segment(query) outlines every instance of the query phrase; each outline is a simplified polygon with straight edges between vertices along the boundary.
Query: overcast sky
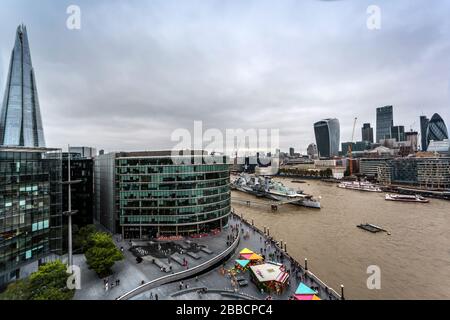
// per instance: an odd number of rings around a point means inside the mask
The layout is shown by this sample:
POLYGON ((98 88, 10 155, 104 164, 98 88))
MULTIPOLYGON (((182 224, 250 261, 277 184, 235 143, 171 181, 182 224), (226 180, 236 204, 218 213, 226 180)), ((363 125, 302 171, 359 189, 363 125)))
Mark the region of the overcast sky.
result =
POLYGON ((99 1, 2 0, 0 14, 0 79, 2 99, 7 71, 17 25, 23 22, 27 25, 33 63, 35 70, 47 146, 87 145, 111 151, 171 148, 170 134, 177 128, 193 129, 193 120, 202 120, 205 128, 243 128, 279 128, 282 150, 292 146, 303 153, 314 138, 313 123, 323 118, 337 117, 341 124, 341 142, 350 140, 354 116, 358 117, 356 139, 360 139, 362 122, 369 122, 375 127, 375 107, 394 104, 394 124, 419 130, 419 115, 438 113, 450 125, 450 1, 408 0, 352 0, 330 1, 308 0, 223 0, 99 1), (66 7, 76 3, 81 9, 81 30, 69 30, 66 26, 66 7), (366 25, 368 6, 374 4, 381 8, 381 30, 369 30, 366 25))

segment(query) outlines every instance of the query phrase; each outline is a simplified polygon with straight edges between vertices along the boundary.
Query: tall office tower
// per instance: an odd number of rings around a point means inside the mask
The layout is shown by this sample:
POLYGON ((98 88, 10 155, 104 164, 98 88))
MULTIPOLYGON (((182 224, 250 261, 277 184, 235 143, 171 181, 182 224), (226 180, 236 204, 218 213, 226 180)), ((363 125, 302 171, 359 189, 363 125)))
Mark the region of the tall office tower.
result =
POLYGON ((370 123, 364 123, 362 129, 362 141, 367 141, 373 143, 373 129, 370 125, 370 123))
POLYGON ((294 156, 295 150, 295 149, 291 147, 290 149, 289 147, 289 154, 292 158, 294 156))
POLYGON ((316 159, 318 156, 318 152, 317 145, 313 143, 312 143, 308 145, 307 150, 307 154, 310 159, 316 159))
POLYGON ((12 52, 3 103, 0 115, 0 145, 31 147, 45 147, 45 143, 35 78, 34 71, 32 65, 26 27, 21 25, 17 28, 15 44, 12 52))
POLYGON ((62 202, 61 149, 54 149, 0 146, 0 288, 9 282, 24 277, 37 270, 38 265, 54 258, 62 253, 62 202))
POLYGON ((428 146, 427 141, 427 131, 429 120, 426 116, 420 116, 420 125, 421 143, 421 149, 422 151, 426 151, 428 146))
POLYGON ((405 133, 404 126, 392 126, 391 131, 391 138, 396 140, 397 142, 404 141, 405 141, 405 133))
POLYGON ((381 142, 379 141, 383 139, 387 139, 391 138, 391 128, 393 125, 393 106, 385 106, 376 109, 376 143, 381 142))
POLYGON ((327 158, 339 155, 340 133, 340 127, 339 120, 334 118, 335 119, 325 119, 314 124, 314 128, 316 140, 316 144, 318 149, 319 157, 325 157, 327 158))
POLYGON ((427 127, 426 140, 427 138, 427 147, 429 143, 429 142, 433 140, 434 141, 443 141, 444 139, 448 139, 448 132, 445 124, 443 120, 440 116, 439 114, 435 113, 430 120, 427 127))

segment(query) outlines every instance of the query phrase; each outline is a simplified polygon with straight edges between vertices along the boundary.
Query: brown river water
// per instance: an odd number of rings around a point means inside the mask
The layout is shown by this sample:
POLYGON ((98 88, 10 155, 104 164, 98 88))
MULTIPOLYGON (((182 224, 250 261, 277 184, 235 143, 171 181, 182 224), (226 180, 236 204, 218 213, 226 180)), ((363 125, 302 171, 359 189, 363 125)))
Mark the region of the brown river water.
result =
POLYGON ((311 209, 288 204, 280 206, 276 212, 271 211, 270 205, 256 204, 247 205, 238 199, 269 203, 270 200, 263 199, 238 191, 232 191, 233 208, 261 229, 265 226, 270 227, 270 233, 277 240, 286 241, 288 252, 301 263, 307 258, 309 269, 339 293, 341 284, 345 285, 345 298, 350 299, 450 299, 450 201, 431 199, 428 204, 395 202, 384 200, 384 193, 375 193, 341 189, 336 184, 306 179, 304 183, 291 183, 292 179, 284 178, 275 178, 286 185, 316 196, 321 196, 321 210, 311 209), (379 266, 381 273, 381 289, 368 289, 367 284, 368 277, 367 268, 372 265, 379 266), (384 232, 374 234, 357 228, 356 225, 367 222, 380 226, 389 231, 391 236, 384 232))

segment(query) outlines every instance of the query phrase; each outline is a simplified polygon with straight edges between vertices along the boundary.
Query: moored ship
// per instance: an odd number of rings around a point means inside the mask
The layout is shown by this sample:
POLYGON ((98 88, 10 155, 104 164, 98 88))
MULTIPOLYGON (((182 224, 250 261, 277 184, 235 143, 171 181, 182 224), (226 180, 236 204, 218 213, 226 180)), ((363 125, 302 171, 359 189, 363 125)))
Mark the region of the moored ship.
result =
POLYGON ((316 208, 320 209, 320 201, 311 195, 303 193, 303 191, 297 191, 291 188, 284 186, 281 182, 273 181, 270 177, 252 176, 254 175, 241 174, 238 178, 233 181, 231 185, 233 189, 252 194, 256 196, 263 197, 277 201, 312 208, 316 208))
POLYGON ((369 182, 365 181, 353 181, 351 182, 345 181, 338 184, 338 187, 341 188, 354 190, 372 192, 382 192, 382 190, 377 186, 369 182))
POLYGON ((411 202, 427 203, 430 201, 429 200, 419 195, 402 195, 390 194, 386 194, 385 196, 385 200, 392 201, 411 202))

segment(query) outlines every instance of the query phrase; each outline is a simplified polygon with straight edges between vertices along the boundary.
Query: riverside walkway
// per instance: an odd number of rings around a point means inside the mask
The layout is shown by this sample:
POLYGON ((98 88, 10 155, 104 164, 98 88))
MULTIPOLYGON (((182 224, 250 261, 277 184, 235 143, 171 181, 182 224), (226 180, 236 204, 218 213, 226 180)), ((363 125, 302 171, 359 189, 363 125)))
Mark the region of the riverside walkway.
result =
POLYGON ((181 255, 188 261, 188 268, 172 261, 172 272, 166 273, 148 259, 138 264, 136 258, 129 249, 130 243, 119 240, 119 236, 114 236, 117 246, 124 248, 125 259, 115 264, 113 268, 113 273, 109 278, 109 283, 115 284, 118 279, 121 283, 105 290, 104 280, 98 278, 94 271, 88 269, 83 255, 74 255, 74 262, 81 267, 81 290, 77 290, 74 299, 82 300, 134 299, 145 300, 157 298, 161 300, 184 299, 267 299, 269 294, 258 291, 255 284, 251 282, 249 271, 243 274, 249 284, 242 287, 233 287, 229 276, 219 273, 220 268, 231 269, 243 248, 248 248, 267 257, 273 256, 272 261, 284 264, 290 273, 289 284, 281 295, 271 295, 272 299, 286 300, 292 297, 300 282, 316 289, 320 297, 325 300, 334 300, 341 299, 340 295, 320 281, 317 277, 291 257, 268 235, 234 213, 230 219, 229 225, 234 227, 234 231, 239 230, 238 238, 233 238, 233 248, 229 248, 231 244, 230 238, 233 233, 230 227, 226 228, 218 235, 210 235, 204 238, 188 239, 213 253, 208 253, 201 250, 196 254, 201 258, 195 259, 186 254, 181 255), (216 258, 215 265, 194 273, 196 268, 206 264, 216 258), (197 294, 200 289, 206 289, 208 293, 201 295, 197 294), (224 251, 227 255, 220 256, 224 251), (194 272, 187 272, 190 268, 194 272), (181 272, 187 276, 180 276, 181 272))
MULTIPOLYGON (((255 284, 251 282, 249 270, 241 275, 247 280, 248 285, 236 288, 232 284, 231 279, 227 275, 223 275, 218 271, 222 268, 218 267, 181 282, 179 281, 159 286, 135 296, 131 299, 143 300, 154 299, 157 294, 159 300, 186 300, 193 299, 197 300, 220 299, 233 299, 237 300, 248 299, 267 299, 269 295, 258 290, 255 284), (207 289, 207 294, 201 294, 197 292, 203 289, 207 289)), ((311 287, 315 287, 320 297, 325 300, 337 300, 341 299, 340 295, 321 281, 312 273, 308 271, 285 252, 274 242, 270 241, 270 236, 268 236, 237 215, 233 215, 230 221, 230 225, 238 227, 241 232, 239 244, 234 252, 222 266, 226 269, 232 269, 235 263, 235 259, 238 259, 239 253, 243 248, 248 248, 266 256, 271 254, 275 257, 272 261, 284 264, 290 272, 290 278, 288 286, 281 295, 272 294, 270 297, 274 300, 288 300, 295 292, 301 281, 311 287), (244 237, 247 233, 250 237, 244 237)))

